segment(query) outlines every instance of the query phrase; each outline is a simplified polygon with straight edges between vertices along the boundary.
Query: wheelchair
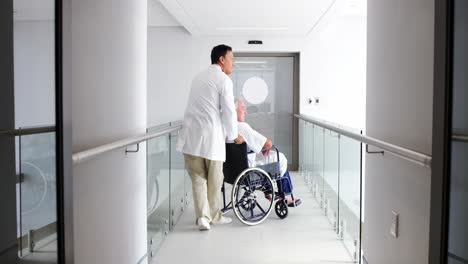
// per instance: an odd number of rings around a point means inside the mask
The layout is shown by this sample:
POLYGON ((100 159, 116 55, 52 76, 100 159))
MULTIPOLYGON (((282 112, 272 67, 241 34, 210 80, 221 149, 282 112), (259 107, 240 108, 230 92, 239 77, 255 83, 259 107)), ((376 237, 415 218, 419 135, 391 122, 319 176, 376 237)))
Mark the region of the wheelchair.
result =
POLYGON ((274 207, 275 212, 280 219, 286 218, 288 214, 288 206, 286 202, 285 196, 290 194, 283 191, 283 185, 281 181, 287 180, 287 184, 291 187, 291 183, 289 179, 280 175, 279 154, 278 150, 274 145, 271 149, 276 150, 277 156, 276 162, 274 162, 254 167, 249 167, 248 162, 248 151, 245 143, 239 145, 231 143, 226 143, 226 160, 223 166, 224 178, 222 188, 224 208, 222 210, 223 214, 231 210, 241 222, 247 225, 257 225, 264 221, 270 214, 274 207), (225 183, 232 184, 231 201, 226 206, 226 194, 225 183))

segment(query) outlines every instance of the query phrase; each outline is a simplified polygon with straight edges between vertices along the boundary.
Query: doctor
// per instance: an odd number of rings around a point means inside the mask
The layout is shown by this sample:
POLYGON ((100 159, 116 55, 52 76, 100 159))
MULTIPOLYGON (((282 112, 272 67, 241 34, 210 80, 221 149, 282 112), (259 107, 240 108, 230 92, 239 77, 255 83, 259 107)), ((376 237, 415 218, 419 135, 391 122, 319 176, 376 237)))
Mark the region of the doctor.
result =
POLYGON ((207 230, 211 228, 210 223, 219 224, 231 223, 232 219, 222 216, 220 205, 221 186, 223 181, 223 163, 225 159, 225 141, 229 141, 241 144, 244 140, 238 135, 237 120, 233 94, 233 83, 228 76, 232 71, 234 64, 234 58, 231 46, 219 45, 212 49, 211 56, 212 65, 195 77, 192 82, 189 97, 184 116, 183 130, 180 135, 176 150, 184 153, 185 167, 191 177, 197 226, 201 230, 207 230))

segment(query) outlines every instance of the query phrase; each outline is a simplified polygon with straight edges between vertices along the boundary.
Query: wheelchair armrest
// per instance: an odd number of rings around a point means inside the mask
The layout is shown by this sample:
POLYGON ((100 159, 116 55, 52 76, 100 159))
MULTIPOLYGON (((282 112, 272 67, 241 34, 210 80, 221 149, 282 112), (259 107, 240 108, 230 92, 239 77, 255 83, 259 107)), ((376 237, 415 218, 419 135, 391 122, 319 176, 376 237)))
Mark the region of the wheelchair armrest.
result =
POLYGON ((261 150, 261 152, 271 150, 273 149, 276 150, 277 156, 277 160, 279 163, 279 152, 278 148, 274 145, 273 144, 271 148, 266 148, 261 150))

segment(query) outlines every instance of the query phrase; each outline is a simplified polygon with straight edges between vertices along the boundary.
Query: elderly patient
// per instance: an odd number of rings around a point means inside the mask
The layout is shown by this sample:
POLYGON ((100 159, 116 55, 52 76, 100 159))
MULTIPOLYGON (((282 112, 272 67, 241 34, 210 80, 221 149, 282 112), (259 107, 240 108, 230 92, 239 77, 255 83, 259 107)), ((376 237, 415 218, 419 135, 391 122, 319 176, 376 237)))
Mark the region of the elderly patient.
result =
MULTIPOLYGON (((247 113, 244 103, 241 99, 236 97, 235 100, 235 104, 237 113, 238 125, 238 132, 244 139, 247 145, 254 153, 248 155, 249 166, 252 167, 278 161, 276 151, 263 150, 266 149, 270 149, 273 145, 272 141, 255 130, 247 123, 245 121, 245 117, 247 113)), ((292 194, 292 184, 287 167, 287 160, 283 153, 279 152, 280 173, 284 177, 281 181, 282 191, 287 194, 292 194)), ((297 198, 291 199, 293 198, 289 195, 285 198, 289 207, 297 206, 301 203, 301 199, 297 198)), ((271 199, 271 194, 266 194, 266 197, 271 199)))

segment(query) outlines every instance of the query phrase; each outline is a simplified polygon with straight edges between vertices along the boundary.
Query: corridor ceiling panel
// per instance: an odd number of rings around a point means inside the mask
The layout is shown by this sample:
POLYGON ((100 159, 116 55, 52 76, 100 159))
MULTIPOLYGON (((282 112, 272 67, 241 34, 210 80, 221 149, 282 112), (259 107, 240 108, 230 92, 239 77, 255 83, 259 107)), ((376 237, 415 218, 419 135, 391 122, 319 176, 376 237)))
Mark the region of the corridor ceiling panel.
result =
POLYGON ((233 1, 221 0, 159 0, 172 16, 193 35, 216 36, 306 36, 310 31, 333 4, 336 0, 237 0, 233 1))

